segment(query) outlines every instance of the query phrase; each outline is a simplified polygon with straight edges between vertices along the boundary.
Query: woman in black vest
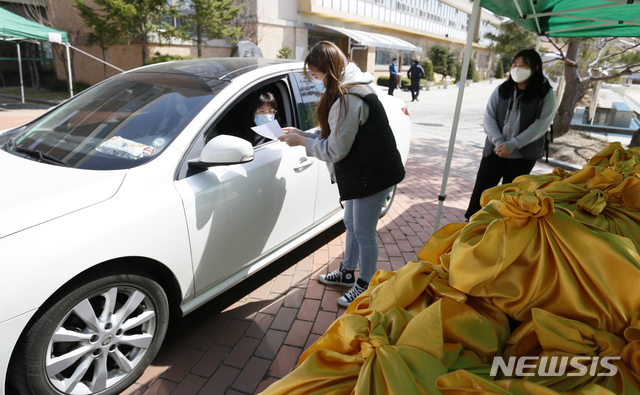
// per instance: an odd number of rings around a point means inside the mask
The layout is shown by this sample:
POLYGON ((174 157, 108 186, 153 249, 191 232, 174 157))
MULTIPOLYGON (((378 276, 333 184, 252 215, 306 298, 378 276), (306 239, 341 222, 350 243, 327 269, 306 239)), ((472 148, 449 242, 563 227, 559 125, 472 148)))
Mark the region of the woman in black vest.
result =
POLYGON ((334 43, 324 41, 316 44, 310 51, 305 61, 304 75, 310 79, 322 94, 317 111, 317 118, 321 133, 308 133, 295 128, 284 128, 288 135, 278 138, 291 146, 305 146, 307 155, 326 161, 333 181, 337 183, 341 200, 345 201, 344 221, 347 229, 344 261, 341 268, 325 275, 319 275, 319 281, 325 284, 351 286, 351 290, 337 300, 339 305, 347 306, 366 289, 377 267, 378 251, 376 227, 385 199, 395 185, 404 178, 405 172, 385 111, 374 90, 368 86, 373 80, 373 75, 361 72, 355 64, 347 62, 346 57, 334 43), (360 261, 360 277, 355 281, 354 272, 360 261))
POLYGON ((481 208, 480 199, 484 190, 498 185, 501 179, 503 184, 511 183, 516 177, 530 173, 538 159, 543 158, 544 136, 554 118, 556 109, 556 99, 549 83, 543 75, 541 58, 536 51, 527 49, 519 52, 513 61, 509 78, 494 91, 488 103, 484 117, 484 129, 487 136, 484 149, 473 192, 465 216, 467 220, 481 208))

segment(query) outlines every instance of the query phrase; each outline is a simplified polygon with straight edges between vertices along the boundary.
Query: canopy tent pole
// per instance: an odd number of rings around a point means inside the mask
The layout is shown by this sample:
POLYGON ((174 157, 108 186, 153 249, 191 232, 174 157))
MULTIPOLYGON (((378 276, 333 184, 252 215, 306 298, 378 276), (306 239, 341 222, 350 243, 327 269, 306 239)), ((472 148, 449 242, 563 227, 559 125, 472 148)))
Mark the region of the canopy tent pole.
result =
POLYGON ((22 104, 26 103, 25 102, 24 87, 22 70, 21 57, 21 53, 20 46, 19 42, 16 42, 17 47, 17 51, 19 66, 19 70, 20 82, 21 92, 22 104))
POLYGON ((438 230, 444 202, 446 195, 447 182, 451 164, 457 131, 466 82, 468 72, 474 37, 473 31, 475 33, 480 13, 480 0, 474 0, 472 12, 464 55, 461 73, 461 77, 454 116, 448 151, 444 171, 440 195, 438 197, 438 208, 434 228, 434 232, 438 230))
POLYGON ((590 105, 589 106, 589 112, 590 124, 593 125, 595 118, 597 110, 597 104, 599 92, 601 85, 601 80, 597 81, 595 86, 593 89, 593 93, 590 105))
POLYGON ((70 52, 70 46, 68 42, 66 44, 66 52, 68 68, 69 82, 70 97, 72 98, 74 96, 73 94, 72 73, 71 63, 70 52))
POLYGON ((119 68, 99 58, 77 48, 72 46, 69 47, 73 48, 76 51, 81 53, 96 60, 121 72, 125 72, 125 70, 119 68))
MULTIPOLYGON (((533 0, 529 0, 530 5, 532 10, 533 10, 533 16, 535 20, 536 25, 538 32, 539 36, 541 34, 541 30, 538 18, 536 15, 535 7, 534 4, 533 0)), ((536 51, 538 50, 537 48, 536 51)))

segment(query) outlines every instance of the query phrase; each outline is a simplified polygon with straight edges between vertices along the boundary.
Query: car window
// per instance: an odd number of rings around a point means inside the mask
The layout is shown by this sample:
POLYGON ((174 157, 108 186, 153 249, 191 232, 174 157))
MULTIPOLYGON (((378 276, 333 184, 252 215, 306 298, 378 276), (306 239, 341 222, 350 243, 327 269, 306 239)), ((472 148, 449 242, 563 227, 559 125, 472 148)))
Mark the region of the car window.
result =
MULTIPOLYGON (((255 126, 252 106, 255 96, 265 92, 271 93, 274 97, 277 104, 276 119, 282 128, 294 124, 293 108, 289 85, 286 79, 279 80, 246 89, 243 95, 221 114, 196 140, 185 157, 187 161, 197 159, 205 145, 213 138, 220 135, 230 135, 244 139, 250 142, 258 152, 261 147, 274 142, 268 139, 260 139, 251 128, 255 126)), ((178 169, 177 179, 181 179, 192 174, 197 174, 198 171, 190 171, 186 162, 178 169)))
POLYGON ((34 152, 70 167, 98 170, 106 170, 132 168, 148 161, 159 155, 195 116, 227 83, 216 80, 206 80, 199 77, 175 74, 143 73, 128 73, 114 78, 69 101, 13 139, 13 145, 5 146, 8 151, 16 154, 39 158, 34 152))
POLYGON ((321 96, 320 93, 310 80, 309 80, 300 72, 292 73, 292 76, 297 85, 296 104, 300 122, 300 129, 305 130, 311 129, 317 126, 316 115, 317 107, 321 96))
POLYGON ((257 98, 262 95, 267 94, 274 98, 276 112, 274 115, 280 126, 285 127, 292 123, 291 108, 288 89, 283 80, 272 83, 248 90, 243 96, 243 98, 236 102, 205 134, 205 141, 207 142, 212 138, 221 134, 239 137, 251 142, 254 147, 259 146, 271 141, 262 139, 251 128, 257 126, 254 122, 254 111, 257 104, 257 98))

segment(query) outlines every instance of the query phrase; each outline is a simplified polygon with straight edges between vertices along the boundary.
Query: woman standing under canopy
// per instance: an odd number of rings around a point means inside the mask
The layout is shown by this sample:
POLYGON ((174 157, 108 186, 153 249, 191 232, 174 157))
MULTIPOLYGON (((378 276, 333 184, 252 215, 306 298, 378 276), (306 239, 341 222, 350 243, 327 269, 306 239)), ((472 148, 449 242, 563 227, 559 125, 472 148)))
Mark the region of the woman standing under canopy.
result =
POLYGON ((465 216, 467 220, 481 208, 480 199, 484 190, 498 185, 501 179, 503 184, 511 183, 516 177, 530 173, 538 159, 542 158, 544 147, 544 136, 555 116, 556 100, 553 90, 542 72, 542 60, 536 50, 526 49, 519 52, 514 58, 509 78, 494 91, 488 102, 483 122, 485 132, 487 136, 484 149, 473 192, 465 216))

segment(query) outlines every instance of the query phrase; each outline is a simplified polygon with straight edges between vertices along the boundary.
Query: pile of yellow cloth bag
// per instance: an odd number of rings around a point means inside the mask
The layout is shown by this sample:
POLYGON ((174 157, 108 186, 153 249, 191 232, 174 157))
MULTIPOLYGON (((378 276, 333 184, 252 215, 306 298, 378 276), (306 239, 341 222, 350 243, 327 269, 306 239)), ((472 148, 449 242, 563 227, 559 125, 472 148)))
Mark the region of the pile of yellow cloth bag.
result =
POLYGON ((486 190, 481 201, 483 208, 466 223, 454 223, 443 227, 430 238, 412 261, 396 271, 377 271, 367 291, 357 298, 317 341, 301 355, 297 368, 265 390, 263 394, 380 394, 391 395, 436 394, 640 394, 640 169, 640 149, 623 149, 620 143, 612 143, 580 170, 568 173, 558 168, 552 174, 520 176, 511 183, 486 190), (528 361, 520 375, 504 376, 504 369, 491 370, 496 358, 528 361), (554 375, 545 374, 555 356, 555 362, 579 360, 581 364, 565 366, 554 375), (599 361, 611 356, 609 368, 599 361))

